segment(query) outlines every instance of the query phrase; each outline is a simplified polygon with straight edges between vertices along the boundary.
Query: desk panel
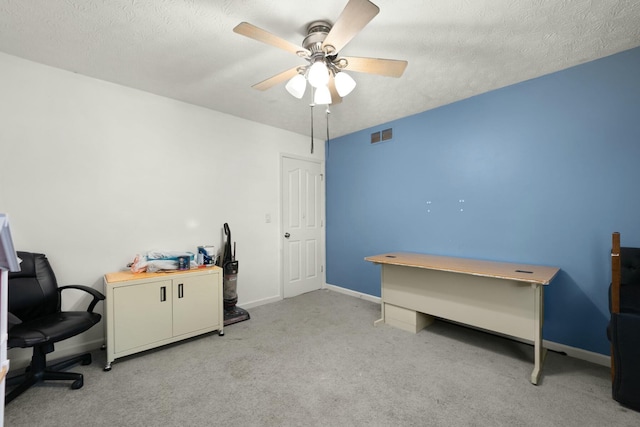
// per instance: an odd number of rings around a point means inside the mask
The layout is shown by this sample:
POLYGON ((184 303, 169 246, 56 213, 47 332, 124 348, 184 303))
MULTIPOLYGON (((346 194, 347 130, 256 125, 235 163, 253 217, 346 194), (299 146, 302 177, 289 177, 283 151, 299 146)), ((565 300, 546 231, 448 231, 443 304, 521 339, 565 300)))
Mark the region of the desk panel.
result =
POLYGON ((535 294, 540 286, 521 282, 483 277, 476 277, 463 274, 391 265, 384 265, 382 269, 383 297, 384 302, 434 316, 439 317, 528 340, 533 342, 535 330, 535 294))

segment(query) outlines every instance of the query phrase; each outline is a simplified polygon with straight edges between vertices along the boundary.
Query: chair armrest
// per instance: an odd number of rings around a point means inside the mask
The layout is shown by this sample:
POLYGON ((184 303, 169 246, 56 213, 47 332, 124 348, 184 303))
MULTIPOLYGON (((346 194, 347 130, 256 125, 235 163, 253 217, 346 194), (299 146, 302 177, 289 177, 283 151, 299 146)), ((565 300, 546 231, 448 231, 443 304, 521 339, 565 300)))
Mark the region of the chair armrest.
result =
POLYGON ((60 293, 66 289, 76 289, 84 291, 92 295, 93 299, 89 305, 87 309, 88 312, 92 312, 98 302, 105 299, 105 296, 100 292, 88 286, 82 285, 67 285, 57 288, 60 293))
POLYGON ((18 324, 22 323, 21 319, 14 315, 10 312, 7 312, 8 327, 6 328, 9 330, 14 326, 18 325, 18 324))

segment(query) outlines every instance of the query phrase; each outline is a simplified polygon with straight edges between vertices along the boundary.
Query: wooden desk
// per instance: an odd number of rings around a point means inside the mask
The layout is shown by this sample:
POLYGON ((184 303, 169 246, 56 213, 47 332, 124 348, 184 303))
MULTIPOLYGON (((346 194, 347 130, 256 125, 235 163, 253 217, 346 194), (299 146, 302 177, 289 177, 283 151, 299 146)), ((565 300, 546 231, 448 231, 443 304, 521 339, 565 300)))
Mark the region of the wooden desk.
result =
POLYGON ((432 316, 446 319, 533 342, 535 360, 530 382, 537 385, 546 351, 542 345, 542 330, 544 317, 543 302, 543 286, 549 284, 560 269, 553 267, 505 263, 411 253, 390 253, 365 257, 365 260, 381 265, 381 307, 382 317, 375 324, 383 322, 415 333, 434 321, 432 316))

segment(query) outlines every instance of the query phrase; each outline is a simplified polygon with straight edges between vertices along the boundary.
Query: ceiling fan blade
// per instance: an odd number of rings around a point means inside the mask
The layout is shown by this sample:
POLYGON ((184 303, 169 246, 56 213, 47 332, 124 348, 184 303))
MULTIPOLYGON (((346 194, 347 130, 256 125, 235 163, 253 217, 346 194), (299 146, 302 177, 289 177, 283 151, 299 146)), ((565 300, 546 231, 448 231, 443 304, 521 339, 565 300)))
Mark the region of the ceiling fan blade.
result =
POLYGON ((339 95, 335 86, 335 81, 333 77, 329 80, 328 85, 328 87, 330 92, 332 101, 331 104, 332 105, 338 104, 342 102, 342 97, 339 95))
POLYGON ((301 46, 289 42, 267 31, 246 22, 242 22, 232 29, 236 33, 270 45, 290 52, 302 56, 306 55, 306 56, 310 55, 310 51, 301 46), (300 55, 299 52, 304 52, 304 55, 300 55))
POLYGON ((290 79, 295 76, 298 72, 298 67, 294 67, 269 78, 263 81, 253 85, 252 88, 259 90, 264 91, 282 82, 290 79))
POLYGON ((345 69, 350 71, 381 75, 391 77, 401 77, 408 64, 408 61, 398 60, 373 58, 359 57, 343 57, 349 62, 345 69))
POLYGON ((374 4, 367 0, 350 0, 347 4, 323 42, 323 51, 325 47, 332 46, 334 52, 338 52, 374 18, 379 12, 379 8, 374 4))

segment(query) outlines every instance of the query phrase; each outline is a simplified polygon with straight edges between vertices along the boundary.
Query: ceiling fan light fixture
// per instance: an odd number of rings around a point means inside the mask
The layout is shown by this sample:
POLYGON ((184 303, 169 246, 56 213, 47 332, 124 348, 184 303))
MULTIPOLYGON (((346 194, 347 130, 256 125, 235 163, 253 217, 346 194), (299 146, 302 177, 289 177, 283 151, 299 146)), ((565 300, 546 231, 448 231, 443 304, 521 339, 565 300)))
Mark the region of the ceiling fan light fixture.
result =
POLYGON ((319 59, 314 62, 309 69, 308 76, 308 80, 311 85, 316 88, 319 88, 323 86, 326 86, 329 80, 329 71, 325 63, 324 59, 319 59))
POLYGON ((305 77, 301 74, 298 74, 289 80, 285 87, 288 92, 293 96, 299 99, 303 98, 306 88, 306 81, 305 77))
POLYGON ((355 80, 351 76, 344 72, 337 72, 334 78, 336 90, 341 97, 345 97, 352 92, 356 85, 355 80))
POLYGON ((314 96, 314 104, 323 105, 328 105, 332 103, 331 93, 326 85, 316 88, 314 96))

